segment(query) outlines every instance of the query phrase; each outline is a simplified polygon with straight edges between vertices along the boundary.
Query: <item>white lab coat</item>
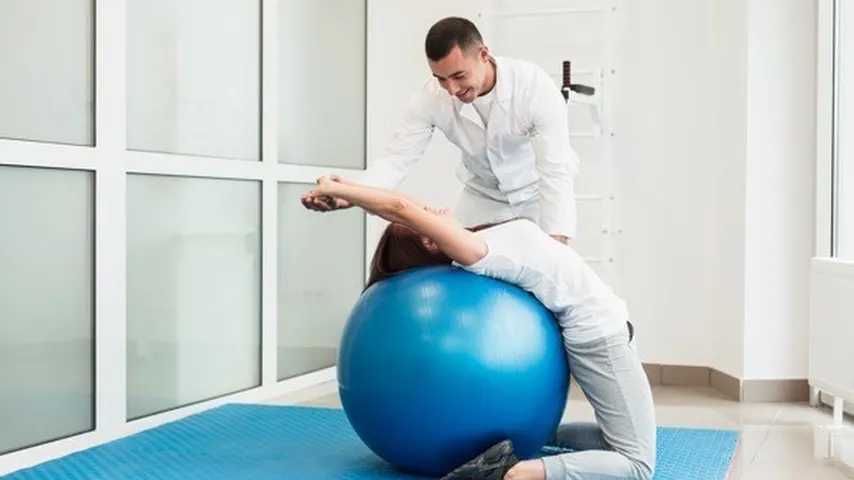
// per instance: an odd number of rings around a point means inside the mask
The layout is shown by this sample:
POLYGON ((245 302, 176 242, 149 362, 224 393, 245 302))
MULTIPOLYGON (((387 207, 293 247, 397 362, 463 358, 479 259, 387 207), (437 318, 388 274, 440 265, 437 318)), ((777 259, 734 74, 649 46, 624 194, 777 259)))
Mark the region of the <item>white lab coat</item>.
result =
POLYGON ((466 187, 461 201, 470 204, 463 209, 471 210, 474 204, 504 206, 503 213, 484 211, 480 217, 485 221, 498 220, 508 212, 522 212, 534 210, 537 215, 532 215, 546 233, 576 237, 576 211, 573 182, 578 169, 578 157, 570 145, 565 102, 556 85, 543 69, 529 62, 507 58, 495 57, 496 71, 495 98, 485 127, 474 107, 448 94, 435 79, 431 79, 415 95, 406 111, 403 123, 387 146, 383 156, 359 177, 362 183, 384 188, 395 188, 401 183, 411 166, 422 157, 435 129, 439 128, 462 152, 462 161, 456 174, 466 187), (477 196, 485 197, 485 202, 470 202, 477 196))

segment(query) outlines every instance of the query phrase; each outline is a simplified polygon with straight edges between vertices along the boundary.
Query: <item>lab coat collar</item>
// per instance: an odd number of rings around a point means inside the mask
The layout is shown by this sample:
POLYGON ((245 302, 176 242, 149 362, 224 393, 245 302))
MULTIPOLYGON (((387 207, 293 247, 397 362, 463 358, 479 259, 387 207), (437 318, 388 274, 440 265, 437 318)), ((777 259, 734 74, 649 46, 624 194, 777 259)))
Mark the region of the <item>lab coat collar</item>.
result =
POLYGON ((494 87, 496 90, 496 101, 503 105, 504 105, 509 101, 512 90, 510 82, 509 73, 504 61, 501 57, 493 57, 496 67, 496 83, 494 87))

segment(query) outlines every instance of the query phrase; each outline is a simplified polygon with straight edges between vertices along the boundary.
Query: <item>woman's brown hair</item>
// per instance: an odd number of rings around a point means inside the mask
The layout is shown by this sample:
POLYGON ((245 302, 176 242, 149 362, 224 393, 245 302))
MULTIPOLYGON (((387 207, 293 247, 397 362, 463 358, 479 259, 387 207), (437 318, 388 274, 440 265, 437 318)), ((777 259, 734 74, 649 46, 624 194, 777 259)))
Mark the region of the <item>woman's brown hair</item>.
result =
MULTIPOLYGON (((424 243, 421 235, 412 229, 404 225, 396 223, 390 223, 379 240, 371 263, 369 278, 365 289, 380 281, 410 268, 438 265, 449 265, 453 260, 440 250, 431 250, 424 243)), ((466 229, 474 232, 518 219, 514 218, 504 221, 480 225, 466 229)))
POLYGON ((396 223, 391 223, 386 228, 378 243, 371 263, 369 279, 365 289, 376 283, 404 270, 417 267, 436 265, 451 264, 452 259, 439 250, 434 251, 427 248, 422 240, 422 236, 413 230, 403 225, 396 223))

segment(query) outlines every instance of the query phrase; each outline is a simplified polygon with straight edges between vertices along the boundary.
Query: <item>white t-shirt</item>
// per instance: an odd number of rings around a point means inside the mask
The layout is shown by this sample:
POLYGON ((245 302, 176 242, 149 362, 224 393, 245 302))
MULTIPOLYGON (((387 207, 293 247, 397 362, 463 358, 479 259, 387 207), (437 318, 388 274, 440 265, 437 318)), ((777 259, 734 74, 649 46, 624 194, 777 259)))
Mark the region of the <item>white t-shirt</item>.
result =
POLYGON ((484 126, 487 126, 494 99, 496 97, 495 93, 496 89, 494 85, 488 94, 475 98, 472 104, 482 120, 484 126))
POLYGON ((488 254, 470 266, 455 264, 471 272, 503 280, 516 285, 530 292, 547 308, 554 314, 562 329, 565 344, 580 344, 625 331, 628 314, 625 302, 615 294, 582 259, 574 249, 555 240, 545 233, 534 223, 526 219, 519 219, 476 232, 488 245, 488 254))

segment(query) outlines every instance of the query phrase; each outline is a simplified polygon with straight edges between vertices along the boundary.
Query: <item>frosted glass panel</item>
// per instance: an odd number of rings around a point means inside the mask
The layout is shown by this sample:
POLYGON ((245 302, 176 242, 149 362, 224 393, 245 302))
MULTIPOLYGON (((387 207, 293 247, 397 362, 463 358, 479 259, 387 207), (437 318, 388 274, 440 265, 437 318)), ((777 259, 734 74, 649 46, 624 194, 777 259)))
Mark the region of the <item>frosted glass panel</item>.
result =
POLYGON ((837 80, 838 96, 838 122, 836 136, 838 148, 836 155, 837 159, 836 180, 836 209, 834 216, 836 227, 836 256, 848 260, 854 260, 854 158, 854 89, 851 84, 854 79, 854 8, 849 1, 838 0, 837 5, 837 14, 840 15, 839 48, 837 71, 839 76, 837 80))
POLYGON ((356 168, 363 168, 365 164, 365 28, 366 7, 364 0, 281 0, 279 7, 279 65, 279 161, 285 163, 356 168))
POLYGON ((260 186, 259 182, 137 175, 128 177, 128 323, 128 418, 136 418, 260 385, 260 186))
POLYGON ((94 264, 94 178, 90 172, 0 166, 0 312, 0 453, 87 431, 94 429, 94 380, 93 376, 94 340, 93 274, 94 264))
POLYGON ((94 0, 2 0, 0 4, 0 137, 80 145, 94 145, 94 0))
POLYGON ((279 198, 278 337, 278 378, 285 378, 336 364, 340 337, 346 318, 364 286, 364 214, 358 209, 322 214, 305 210, 298 201, 300 195, 309 189, 309 185, 282 183, 279 187, 279 198))
POLYGON ((260 132, 259 128, 260 96, 260 9, 258 0, 127 0, 127 43, 128 149, 253 160, 259 159, 260 132))

